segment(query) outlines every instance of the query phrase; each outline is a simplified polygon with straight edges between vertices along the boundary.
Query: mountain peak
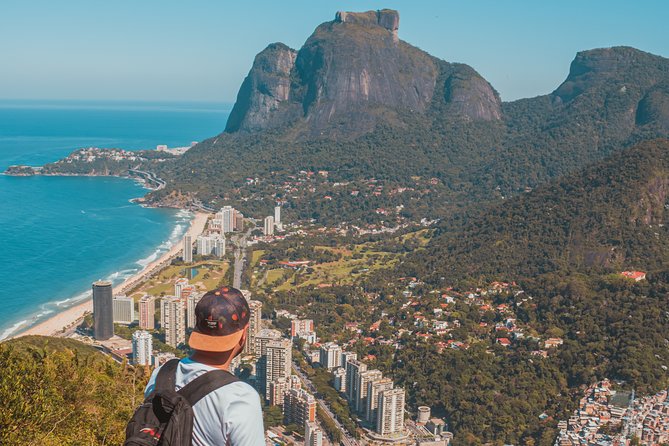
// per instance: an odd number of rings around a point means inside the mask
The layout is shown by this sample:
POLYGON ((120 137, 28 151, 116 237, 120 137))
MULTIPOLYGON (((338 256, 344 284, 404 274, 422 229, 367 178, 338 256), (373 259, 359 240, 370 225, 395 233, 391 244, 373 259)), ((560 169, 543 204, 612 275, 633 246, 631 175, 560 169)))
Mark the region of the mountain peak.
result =
POLYGON ((272 44, 258 54, 251 69, 240 90, 226 127, 226 132, 250 132, 274 129, 290 132, 292 138, 318 138, 353 139, 372 130, 380 123, 403 126, 407 114, 424 113, 434 106, 445 105, 446 120, 488 121, 501 119, 500 99, 490 84, 471 68, 462 64, 452 64, 438 59, 398 38, 399 14, 396 10, 382 9, 377 11, 355 12, 338 11, 334 19, 318 26, 299 51, 295 51, 282 44, 272 44))
POLYGON ((565 102, 572 100, 587 90, 603 82, 619 81, 637 84, 641 82, 645 83, 644 87, 652 87, 658 79, 663 78, 663 74, 669 67, 669 59, 626 46, 616 46, 618 47, 599 48, 578 52, 571 64, 569 74, 567 78, 553 94, 565 102), (643 79, 637 79, 642 74, 643 79))
POLYGON ((360 12, 355 12, 337 11, 335 18, 335 23, 349 23, 367 26, 379 26, 391 32, 396 40, 398 39, 399 19, 399 11, 388 9, 381 9, 383 10, 360 12))

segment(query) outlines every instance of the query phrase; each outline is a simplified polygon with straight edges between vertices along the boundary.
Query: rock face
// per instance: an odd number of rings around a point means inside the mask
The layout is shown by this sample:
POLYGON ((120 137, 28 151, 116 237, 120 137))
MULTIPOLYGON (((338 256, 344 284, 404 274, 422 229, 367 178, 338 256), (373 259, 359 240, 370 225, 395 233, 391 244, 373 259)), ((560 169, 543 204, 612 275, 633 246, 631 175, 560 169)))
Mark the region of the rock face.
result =
POLYGON ((454 68, 452 73, 446 80, 444 86, 444 99, 447 105, 447 109, 455 115, 465 118, 467 120, 481 120, 486 121, 499 120, 502 116, 500 99, 498 95, 488 82, 483 78, 473 69, 467 65, 457 64, 454 68))
POLYGON ((667 86, 669 82, 669 59, 654 55, 629 47, 612 47, 579 52, 571 65, 568 77, 550 96, 558 111, 572 122, 581 121, 593 129, 589 137, 596 137, 591 143, 596 146, 599 140, 625 141, 636 132, 642 137, 644 133, 659 131, 663 137, 669 129, 669 98, 667 86), (607 122, 605 126, 597 123, 607 122))
POLYGON ((358 13, 338 12, 334 20, 320 25, 297 53, 282 44, 273 44, 258 55, 249 74, 242 85, 225 132, 266 130, 284 126, 290 127, 296 137, 308 138, 321 137, 351 138, 370 131, 379 123, 401 124, 403 113, 423 113, 436 101, 444 101, 453 119, 480 120, 500 119, 501 115, 499 97, 490 85, 470 67, 441 61, 398 39, 399 13, 391 9, 358 13))
POLYGON ((283 124, 280 113, 272 113, 278 110, 282 102, 288 100, 290 91, 290 75, 297 55, 296 51, 279 42, 270 45, 256 56, 251 71, 242 84, 238 94, 237 100, 228 120, 227 131, 247 130, 251 131, 274 127, 283 124))
POLYGON ((629 47, 613 47, 611 48, 602 48, 579 52, 571 64, 568 77, 553 94, 563 102, 568 102, 578 97, 583 93, 598 87, 605 83, 612 83, 619 88, 625 86, 625 90, 629 89, 631 85, 624 85, 625 81, 645 90, 667 76, 667 59, 629 47))

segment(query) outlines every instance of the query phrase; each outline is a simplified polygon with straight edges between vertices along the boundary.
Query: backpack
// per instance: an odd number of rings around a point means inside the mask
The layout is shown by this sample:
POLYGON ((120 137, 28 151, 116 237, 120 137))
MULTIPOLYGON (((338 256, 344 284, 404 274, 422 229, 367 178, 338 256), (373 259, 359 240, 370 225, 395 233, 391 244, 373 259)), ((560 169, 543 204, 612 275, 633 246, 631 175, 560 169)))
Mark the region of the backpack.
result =
POLYGON ((193 380, 176 392, 176 370, 180 359, 172 359, 163 365, 157 376, 153 392, 147 396, 142 405, 137 408, 126 428, 126 439, 123 446, 191 446, 192 442, 193 418, 193 412, 192 408, 198 401, 211 392, 228 384, 239 381, 237 377, 224 370, 215 370, 207 372, 193 380))

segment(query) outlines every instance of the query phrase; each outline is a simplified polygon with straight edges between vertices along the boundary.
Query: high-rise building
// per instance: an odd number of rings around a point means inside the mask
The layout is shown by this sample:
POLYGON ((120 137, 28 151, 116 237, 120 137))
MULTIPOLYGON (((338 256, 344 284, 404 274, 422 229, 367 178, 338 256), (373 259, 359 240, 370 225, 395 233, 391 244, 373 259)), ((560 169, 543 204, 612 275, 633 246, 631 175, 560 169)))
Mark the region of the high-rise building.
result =
POLYGON ((193 253, 192 246, 193 248, 193 237, 190 235, 185 235, 183 239, 183 253, 182 257, 184 262, 189 263, 193 261, 192 253, 193 253))
POLYGON ((155 329, 155 300, 153 296, 146 294, 139 301, 139 327, 143 329, 148 329, 152 330, 155 329))
POLYGON ((186 325, 184 300, 173 297, 166 297, 161 300, 161 325, 165 332, 165 339, 167 344, 173 347, 176 347, 186 342, 186 325))
POLYGON ((268 397, 269 405, 272 406, 276 405, 283 406, 284 402, 284 395, 290 388, 289 381, 284 377, 280 377, 270 382, 268 392, 268 397))
POLYGON ((236 210, 235 209, 233 217, 234 219, 233 230, 236 231, 243 231, 244 229, 244 215, 240 212, 236 210))
POLYGON ((389 378, 382 378, 377 380, 368 382, 367 387, 367 404, 365 417, 370 424, 376 425, 378 410, 379 396, 380 392, 393 389, 393 381, 389 378))
POLYGON ((285 393, 283 410, 284 412, 284 420, 285 424, 295 423, 293 424, 303 425, 307 422, 314 422, 316 415, 316 407, 317 403, 315 398, 304 389, 291 389, 285 393))
POLYGON ((185 288, 189 286, 189 280, 186 278, 180 278, 176 280, 174 287, 174 292, 176 297, 179 298, 185 297, 182 294, 182 292, 185 288))
POLYGON ((194 328, 196 323, 195 308, 197 304, 204 295, 201 293, 190 293, 186 299, 187 328, 194 328))
POLYGON ((304 442, 305 446, 323 446, 323 433, 321 429, 316 422, 305 422, 305 440, 304 442))
POLYGON ((95 340, 105 340, 109 339, 114 335, 113 316, 113 307, 112 284, 110 281, 101 281, 93 282, 92 288, 93 300, 94 334, 95 340))
POLYGON ((132 338, 132 345, 133 365, 143 365, 147 366, 151 365, 151 361, 153 352, 152 347, 152 337, 150 333, 142 330, 138 330, 133 333, 132 338))
MULTIPOLYGON (((292 356, 292 344, 290 340, 286 339, 281 339, 279 340, 273 340, 267 343, 266 347, 265 388, 268 389, 271 382, 282 377, 288 380, 291 374, 292 356)), ((266 393, 266 399, 269 399, 267 392, 266 393)))
POLYGON ((275 228, 277 231, 282 232, 283 230, 283 224, 281 220, 281 207, 277 205, 274 209, 274 222, 275 228))
POLYGON ((395 389, 380 391, 378 399, 378 411, 376 427, 376 432, 382 435, 387 435, 399 433, 404 431, 404 413, 405 393, 404 389, 397 388, 395 389))
POLYGON ((248 300, 248 303, 250 310, 249 328, 248 333, 246 340, 245 351, 251 354, 255 353, 255 338, 261 328, 261 322, 262 302, 254 300, 248 300))
POLYGON ((264 220, 264 228, 263 232, 265 236, 272 236, 274 233, 274 217, 272 216, 266 216, 264 220))
POLYGON ((343 351, 341 357, 341 367, 345 369, 346 367, 346 363, 352 360, 357 360, 357 353, 349 351, 343 351))
POLYGON ((114 296, 112 300, 113 306, 113 319, 115 323, 128 324, 133 323, 135 319, 134 302, 132 298, 124 296, 114 296))
POLYGON ((224 206, 216 216, 220 218, 221 224, 221 230, 223 234, 233 232, 234 228, 234 216, 235 210, 230 206, 224 206))
POLYGON ((358 394, 358 378, 359 374, 367 370, 367 365, 357 360, 349 360, 346 364, 346 379, 345 383, 346 391, 346 396, 352 408, 356 409, 356 398, 358 394))
POLYGON ((291 319, 291 335, 292 339, 299 338, 305 339, 308 343, 316 343, 316 333, 315 335, 313 320, 307 319, 291 319))
POLYGON ((319 362, 321 366, 329 370, 332 370, 341 366, 341 358, 342 350, 340 346, 333 342, 329 342, 324 344, 320 348, 320 358, 319 362))
POLYGON ((270 341, 277 340, 281 340, 281 332, 277 330, 265 328, 261 329, 256 333, 254 341, 255 345, 254 349, 257 356, 261 356, 266 354, 266 349, 267 345, 270 341))
POLYGON ((222 258, 225 256, 226 252, 226 240, 224 236, 219 236, 221 237, 217 237, 214 244, 214 248, 213 255, 217 257, 218 258, 222 258))
POLYGON ((211 255, 214 256, 221 257, 225 255, 225 240, 224 236, 220 235, 201 235, 197 237, 196 246, 197 251, 198 255, 202 255, 207 256, 211 255))
POLYGON ((264 396, 266 395, 267 391, 267 347, 270 342, 275 341, 279 341, 281 338, 281 334, 278 330, 270 329, 261 329, 256 335, 254 339, 254 353, 257 357, 256 364, 256 384, 258 392, 264 396))
POLYGON ((365 371, 358 374, 358 380, 355 398, 355 407, 358 413, 365 415, 367 408, 367 401, 368 383, 382 379, 382 371, 374 369, 365 371))
POLYGON ((339 367, 333 371, 333 382, 335 390, 342 393, 346 393, 346 372, 345 368, 339 367))
POLYGON ((302 388, 302 384, 300 378, 296 375, 291 375, 290 378, 289 383, 290 389, 298 389, 302 388))

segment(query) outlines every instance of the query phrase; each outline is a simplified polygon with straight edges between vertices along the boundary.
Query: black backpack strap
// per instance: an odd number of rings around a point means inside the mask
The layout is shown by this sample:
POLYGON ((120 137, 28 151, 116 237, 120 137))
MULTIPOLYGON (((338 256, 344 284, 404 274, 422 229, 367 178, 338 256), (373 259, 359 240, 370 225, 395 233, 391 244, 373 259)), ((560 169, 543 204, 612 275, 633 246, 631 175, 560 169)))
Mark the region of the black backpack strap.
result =
POLYGON ((187 399, 191 406, 193 406, 201 399, 211 392, 226 385, 239 381, 239 379, 228 371, 222 370, 213 370, 200 375, 178 391, 178 393, 187 399))
POLYGON ((167 390, 172 391, 176 391, 176 370, 180 360, 177 357, 166 362, 159 370, 156 379, 154 390, 154 392, 167 390))

